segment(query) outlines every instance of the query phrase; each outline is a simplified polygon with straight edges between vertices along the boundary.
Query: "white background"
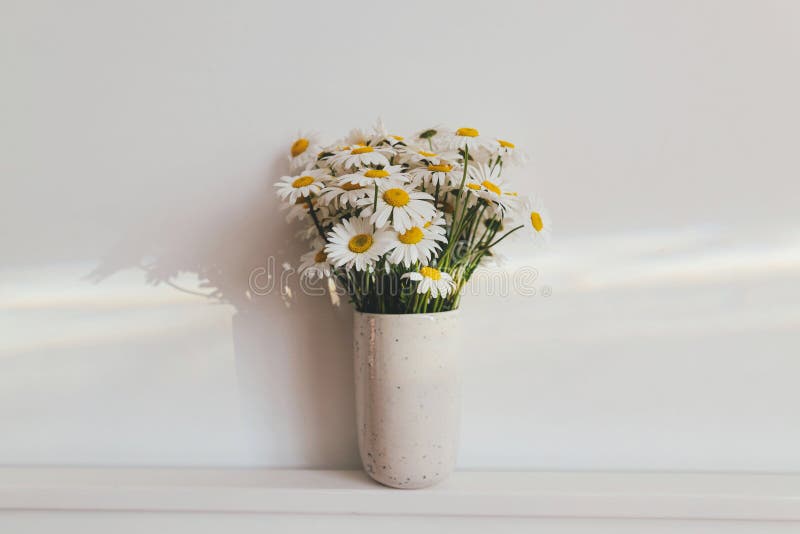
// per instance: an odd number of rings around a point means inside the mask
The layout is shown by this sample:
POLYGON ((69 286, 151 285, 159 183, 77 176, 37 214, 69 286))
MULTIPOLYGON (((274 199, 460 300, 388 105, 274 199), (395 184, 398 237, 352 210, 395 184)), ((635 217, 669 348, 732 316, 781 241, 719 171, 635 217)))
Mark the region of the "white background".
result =
POLYGON ((171 1, 0 1, 0 464, 305 466, 340 468, 357 466, 350 347, 351 312, 315 297, 247 296, 248 274, 272 257, 294 263, 302 250, 278 211, 271 182, 285 171, 285 154, 298 129, 316 129, 335 136, 380 117, 400 134, 439 123, 475 127, 523 145, 533 157, 519 188, 543 195, 556 226, 552 249, 539 255, 521 242, 508 249, 510 274, 523 265, 537 268, 536 296, 477 296, 464 300, 464 411, 460 468, 800 471, 800 185, 800 3, 788 1, 319 2, 171 1), (229 304, 215 304, 162 283, 198 290, 198 279, 219 290, 229 304))

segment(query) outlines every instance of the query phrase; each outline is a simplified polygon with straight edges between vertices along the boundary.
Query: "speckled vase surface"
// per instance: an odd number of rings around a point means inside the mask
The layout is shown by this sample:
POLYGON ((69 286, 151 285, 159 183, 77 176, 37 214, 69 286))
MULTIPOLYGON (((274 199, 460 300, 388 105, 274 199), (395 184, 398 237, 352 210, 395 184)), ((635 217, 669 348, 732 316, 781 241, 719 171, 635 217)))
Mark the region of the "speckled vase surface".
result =
POLYGON ((454 468, 458 444, 460 420, 460 378, 458 370, 460 311, 441 312, 443 313, 394 315, 355 313, 354 329, 355 383, 359 450, 364 470, 376 481, 395 488, 414 489, 430 486, 446 478, 454 468))

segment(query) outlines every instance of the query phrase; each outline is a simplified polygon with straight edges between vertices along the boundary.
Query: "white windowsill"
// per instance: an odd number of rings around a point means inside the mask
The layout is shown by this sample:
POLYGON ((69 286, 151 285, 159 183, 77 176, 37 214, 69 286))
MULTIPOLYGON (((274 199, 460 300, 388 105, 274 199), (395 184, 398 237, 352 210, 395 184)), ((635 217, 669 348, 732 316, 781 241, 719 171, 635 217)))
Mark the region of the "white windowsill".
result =
POLYGON ((394 490, 378 486, 359 471, 238 469, 187 469, 3 468, 0 472, 0 510, 50 510, 263 513, 539 517, 779 520, 800 520, 800 475, 727 474, 581 473, 497 472, 459 472, 438 486, 423 490, 394 490))

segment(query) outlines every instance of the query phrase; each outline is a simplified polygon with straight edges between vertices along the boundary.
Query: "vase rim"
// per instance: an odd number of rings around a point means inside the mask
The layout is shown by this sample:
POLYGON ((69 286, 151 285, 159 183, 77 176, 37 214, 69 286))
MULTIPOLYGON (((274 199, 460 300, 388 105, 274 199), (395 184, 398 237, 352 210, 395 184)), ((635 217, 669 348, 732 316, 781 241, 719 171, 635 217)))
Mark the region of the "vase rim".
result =
POLYGON ((460 309, 438 312, 432 312, 400 314, 367 312, 360 312, 354 309, 354 314, 365 316, 386 317, 409 318, 434 317, 439 317, 451 315, 456 316, 460 314, 460 309))

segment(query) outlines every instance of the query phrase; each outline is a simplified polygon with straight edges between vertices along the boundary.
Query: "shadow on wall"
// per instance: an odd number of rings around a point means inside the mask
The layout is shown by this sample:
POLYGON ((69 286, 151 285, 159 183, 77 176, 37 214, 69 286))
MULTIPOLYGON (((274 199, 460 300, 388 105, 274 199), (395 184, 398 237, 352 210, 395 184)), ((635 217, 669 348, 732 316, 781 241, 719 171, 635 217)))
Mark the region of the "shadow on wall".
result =
MULTIPOLYGON (((296 267, 300 256, 306 249, 302 241, 291 239, 295 230, 286 224, 283 212, 279 212, 271 177, 286 175, 285 161, 273 162, 265 177, 258 177, 256 188, 233 203, 211 198, 208 206, 199 205, 171 207, 169 215, 152 219, 124 238, 100 263, 87 278, 99 283, 119 270, 134 268, 144 269, 146 283, 166 285, 235 308, 231 328, 237 378, 245 423, 257 457, 263 453, 265 464, 276 459, 266 457, 266 450, 275 453, 285 467, 287 458, 305 467, 358 465, 355 429, 351 345, 352 316, 349 305, 345 303, 339 308, 333 307, 328 299, 304 295, 285 296, 278 283, 268 294, 254 295, 250 288, 250 277, 254 269, 265 268, 272 259, 277 267, 286 262, 296 267), (187 289, 174 283, 178 276, 194 273, 200 281, 197 288, 187 289)), ((223 197, 233 196, 226 191, 223 197)))

